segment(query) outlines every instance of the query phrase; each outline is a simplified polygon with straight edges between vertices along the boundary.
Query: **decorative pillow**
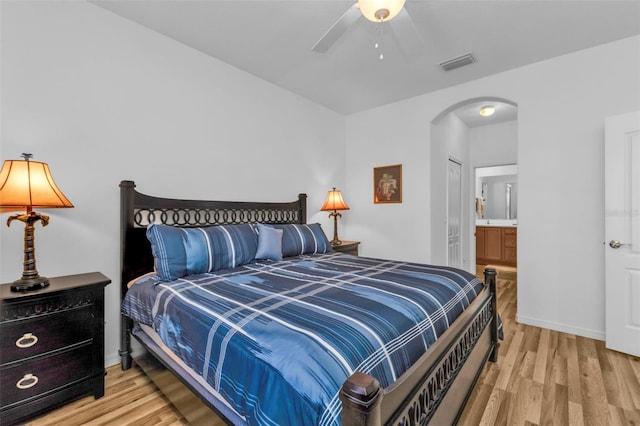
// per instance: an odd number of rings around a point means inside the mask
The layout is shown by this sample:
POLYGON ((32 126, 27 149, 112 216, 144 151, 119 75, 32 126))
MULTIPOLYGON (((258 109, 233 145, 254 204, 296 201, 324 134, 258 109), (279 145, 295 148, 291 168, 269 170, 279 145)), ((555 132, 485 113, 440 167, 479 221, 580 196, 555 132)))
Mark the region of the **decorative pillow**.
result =
POLYGON ((256 229, 258 233, 258 246, 255 258, 259 259, 282 260, 282 248, 283 230, 257 223, 256 225, 256 229))
POLYGON ((207 227, 185 228, 152 224, 147 228, 147 235, 151 243, 157 275, 164 281, 171 281, 186 275, 210 272, 221 269, 230 268, 253 262, 255 258, 257 247, 257 236, 250 224, 224 225, 207 227))
POLYGON ((187 237, 184 243, 187 259, 187 273, 202 273, 239 266, 254 261, 257 248, 257 236, 250 224, 240 224, 238 225, 224 225, 201 228, 184 228, 187 237))
POLYGON ((332 250, 330 243, 318 222, 313 224, 283 224, 273 225, 274 228, 283 230, 282 247, 282 253, 283 257, 300 255, 305 254, 317 254, 331 252, 332 250))
POLYGON ((181 277, 187 275, 186 262, 186 252, 182 241, 183 235, 181 228, 164 225, 150 224, 147 229, 146 234, 151 244, 152 252, 154 259, 155 270, 159 278, 164 281, 170 281, 181 277))

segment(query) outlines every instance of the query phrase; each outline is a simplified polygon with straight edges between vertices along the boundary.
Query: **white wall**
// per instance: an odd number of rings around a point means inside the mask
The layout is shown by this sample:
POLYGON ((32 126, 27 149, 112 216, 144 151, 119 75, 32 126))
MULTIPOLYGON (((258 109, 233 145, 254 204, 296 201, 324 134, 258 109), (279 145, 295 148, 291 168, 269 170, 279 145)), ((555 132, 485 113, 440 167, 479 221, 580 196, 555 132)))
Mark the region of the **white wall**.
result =
POLYGON ((517 161, 517 143, 518 137, 517 120, 469 128, 469 154, 472 168, 479 167, 509 164, 515 164, 517 161))
MULTIPOLYGON (((36 225, 37 268, 42 276, 55 276, 100 270, 114 281, 106 290, 106 365, 118 363, 119 303, 119 182, 123 179, 135 180, 141 192, 168 197, 292 201, 302 192, 308 193, 309 221, 320 221, 329 235, 333 224, 319 209, 329 188, 344 186, 345 121, 344 117, 121 18, 92 4, 75 1, 1 2, 1 159, 17 159, 22 152, 32 152, 36 160, 48 162, 58 185, 76 207, 72 209, 47 210, 52 222, 46 228, 36 225)), ((8 282, 21 277, 23 228, 15 222, 10 228, 0 227, 1 281, 8 282)))
POLYGON ((429 156, 429 139, 430 125, 427 119, 417 116, 413 100, 393 105, 393 117, 386 116, 383 108, 347 117, 346 178, 347 185, 343 193, 352 210, 343 214, 343 221, 349 228, 340 236, 344 239, 361 241, 360 255, 390 259, 424 261, 430 259, 429 223, 430 219, 427 202, 430 192, 429 166, 423 160, 429 156), (402 164, 402 203, 373 204, 373 167, 402 164), (404 120, 405 116, 412 116, 415 120, 404 120))
POLYGON ((442 200, 436 199, 430 191, 429 152, 433 141, 429 125, 442 111, 467 99, 490 96, 508 99, 518 105, 518 137, 517 158, 519 179, 518 298, 518 321, 597 338, 604 338, 604 218, 603 157, 604 119, 609 116, 640 109, 640 37, 636 36, 499 74, 347 117, 346 179, 349 194, 364 194, 352 202, 349 218, 351 238, 363 239, 362 254, 422 261, 437 258, 428 246, 436 233, 429 225, 430 213, 442 200), (392 207, 375 205, 370 200, 372 166, 403 163, 404 177, 403 203, 392 207), (394 222, 393 233, 386 232, 382 224, 394 222), (374 123, 386 123, 382 129, 374 123))

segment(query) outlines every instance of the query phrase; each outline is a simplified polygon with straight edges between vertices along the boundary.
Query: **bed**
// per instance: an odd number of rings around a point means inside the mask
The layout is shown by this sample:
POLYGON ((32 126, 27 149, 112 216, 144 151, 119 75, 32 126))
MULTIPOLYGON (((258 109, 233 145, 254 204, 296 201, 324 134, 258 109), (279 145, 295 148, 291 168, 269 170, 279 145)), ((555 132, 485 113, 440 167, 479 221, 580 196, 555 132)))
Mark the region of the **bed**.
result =
POLYGON ((300 194, 294 202, 238 202, 168 199, 139 193, 132 181, 121 181, 121 281, 122 309, 120 357, 122 370, 130 369, 134 360, 171 397, 178 385, 187 388, 189 397, 229 424, 283 424, 372 425, 455 424, 487 359, 496 362, 499 343, 499 322, 496 303, 496 270, 486 268, 484 283, 463 271, 452 268, 368 258, 333 252, 319 224, 306 224, 306 195, 300 194), (147 350, 144 356, 133 358, 131 336, 147 350), (216 251, 226 241, 233 241, 223 254, 216 251), (451 297, 445 302, 438 299, 447 292, 451 297))

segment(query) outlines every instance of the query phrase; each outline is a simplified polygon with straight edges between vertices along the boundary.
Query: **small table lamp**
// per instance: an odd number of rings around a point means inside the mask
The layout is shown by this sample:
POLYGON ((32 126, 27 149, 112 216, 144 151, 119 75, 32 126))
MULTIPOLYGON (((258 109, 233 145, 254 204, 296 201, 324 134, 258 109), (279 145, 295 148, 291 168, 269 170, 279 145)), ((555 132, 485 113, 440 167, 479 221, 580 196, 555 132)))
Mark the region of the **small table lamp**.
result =
POLYGON ((326 199, 320 211, 333 211, 328 216, 334 218, 334 233, 333 238, 331 241, 331 246, 337 246, 342 244, 342 242, 338 237, 338 231, 337 218, 342 215, 337 210, 349 210, 349 207, 343 199, 342 195, 340 190, 336 190, 335 187, 330 191, 328 191, 326 199))
POLYGON ((22 153, 23 160, 6 160, 0 171, 0 212, 27 210, 25 214, 17 214, 8 218, 7 225, 8 227, 15 218, 25 223, 24 240, 24 257, 22 278, 12 283, 11 291, 29 291, 43 288, 49 285, 48 278, 39 276, 36 266, 34 236, 34 224, 38 221, 42 221, 42 226, 46 226, 50 220, 48 216, 34 212, 33 208, 57 208, 74 207, 56 185, 47 164, 30 160, 32 154, 22 153))

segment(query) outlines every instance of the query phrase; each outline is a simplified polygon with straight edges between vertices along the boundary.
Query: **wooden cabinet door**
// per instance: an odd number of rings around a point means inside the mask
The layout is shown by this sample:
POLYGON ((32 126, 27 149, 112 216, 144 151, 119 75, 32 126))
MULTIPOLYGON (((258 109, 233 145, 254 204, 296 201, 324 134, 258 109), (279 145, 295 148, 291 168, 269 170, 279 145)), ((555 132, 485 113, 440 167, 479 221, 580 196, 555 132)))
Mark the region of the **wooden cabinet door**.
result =
POLYGON ((476 227, 476 259, 484 259, 485 257, 485 228, 480 227, 476 227))
POLYGON ((502 253, 502 232, 501 228, 497 227, 485 227, 485 254, 484 258, 488 260, 501 261, 503 256, 502 253))
POLYGON ((507 227, 490 227, 476 227, 476 262, 479 264, 493 263, 512 266, 516 266, 517 262, 517 228, 507 227))
POLYGON ((505 232, 504 239, 504 246, 508 248, 516 248, 517 246, 517 238, 515 234, 505 232))
POLYGON ((517 228, 503 228, 503 240, 504 246, 503 259, 505 263, 515 266, 517 263, 517 228))

